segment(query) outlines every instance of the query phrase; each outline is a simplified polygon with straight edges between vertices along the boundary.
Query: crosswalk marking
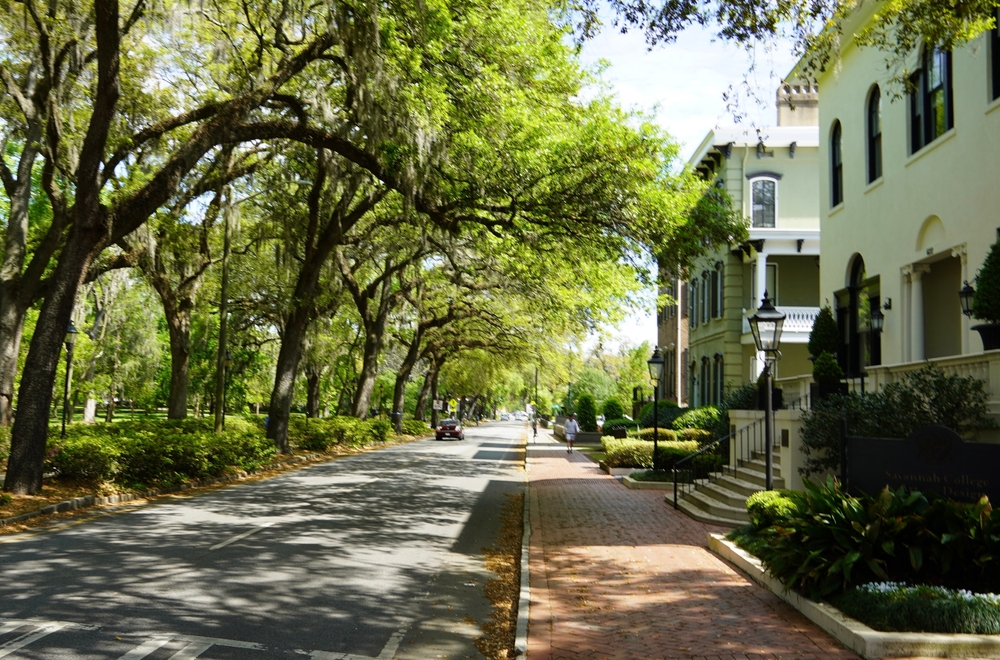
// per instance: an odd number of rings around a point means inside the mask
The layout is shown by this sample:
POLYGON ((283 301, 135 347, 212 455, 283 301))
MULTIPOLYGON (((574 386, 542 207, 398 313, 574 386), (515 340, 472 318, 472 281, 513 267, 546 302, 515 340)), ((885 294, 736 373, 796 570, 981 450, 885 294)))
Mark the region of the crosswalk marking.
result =
POLYGON ((61 622, 47 622, 39 625, 37 630, 25 634, 0 646, 0 658, 5 657, 38 640, 50 634, 66 627, 68 624, 61 622))
POLYGON ((140 660, 155 651, 169 642, 170 638, 155 638, 146 641, 138 647, 122 656, 119 660, 140 660))

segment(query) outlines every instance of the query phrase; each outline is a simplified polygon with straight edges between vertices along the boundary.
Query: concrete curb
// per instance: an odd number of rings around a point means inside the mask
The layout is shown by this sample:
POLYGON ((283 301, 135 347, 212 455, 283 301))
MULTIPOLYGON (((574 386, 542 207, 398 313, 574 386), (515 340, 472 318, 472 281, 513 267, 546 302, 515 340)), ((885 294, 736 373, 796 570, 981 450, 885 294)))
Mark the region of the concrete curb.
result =
POLYGON ((627 475, 622 477, 621 482, 622 484, 631 489, 638 490, 672 490, 673 486, 673 482, 639 481, 633 479, 627 475))
POLYGON ((516 660, 526 660, 530 602, 529 548, 529 541, 531 532, 529 514, 530 483, 526 479, 524 492, 523 527, 520 568, 520 588, 515 643, 516 660))
POLYGON ((784 584, 765 572, 759 560, 726 539, 722 534, 708 534, 708 547, 714 553, 737 567, 755 581, 795 608, 847 647, 865 658, 934 657, 948 658, 967 657, 983 658, 1000 656, 1000 635, 984 635, 880 632, 844 615, 840 611, 826 603, 813 601, 792 590, 785 591, 784 584))

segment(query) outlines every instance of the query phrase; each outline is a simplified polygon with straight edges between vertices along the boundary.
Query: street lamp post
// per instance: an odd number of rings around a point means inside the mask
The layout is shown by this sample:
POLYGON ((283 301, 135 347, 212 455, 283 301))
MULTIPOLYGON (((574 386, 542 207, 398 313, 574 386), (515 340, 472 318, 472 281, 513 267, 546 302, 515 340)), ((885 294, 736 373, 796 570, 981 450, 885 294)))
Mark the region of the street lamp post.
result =
POLYGON ((65 343, 67 352, 66 357, 66 367, 64 387, 64 394, 61 437, 65 437, 66 429, 69 400, 69 385, 72 375, 72 360, 76 337, 78 332, 71 320, 66 331, 65 343))
POLYGON ((774 428, 772 393, 773 374, 771 367, 772 361, 779 357, 780 338, 785 315, 774 307, 765 291, 761 304, 756 313, 750 317, 749 322, 757 350, 765 354, 765 365, 764 369, 766 394, 765 399, 765 438, 766 490, 773 490, 773 458, 774 428))
POLYGON ((653 471, 659 470, 658 451, 658 404, 659 384, 662 376, 664 365, 664 360, 658 345, 654 350, 653 354, 647 362, 650 376, 653 382, 654 426, 653 471))

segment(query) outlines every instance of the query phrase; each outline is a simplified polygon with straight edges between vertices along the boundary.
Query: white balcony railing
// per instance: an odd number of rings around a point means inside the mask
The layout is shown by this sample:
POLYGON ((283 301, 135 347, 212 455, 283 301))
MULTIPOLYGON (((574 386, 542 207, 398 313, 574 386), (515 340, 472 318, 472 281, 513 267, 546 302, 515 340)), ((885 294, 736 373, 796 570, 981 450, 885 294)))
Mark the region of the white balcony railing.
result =
MULTIPOLYGON (((786 318, 783 325, 783 335, 787 333, 803 333, 807 334, 811 332, 814 323, 820 311, 820 307, 784 306, 778 306, 777 309, 785 314, 786 318)), ((743 317, 743 327, 742 331, 744 335, 750 334, 749 317, 756 313, 756 310, 745 310, 743 317)))
POLYGON ((902 379, 908 374, 930 363, 942 370, 945 374, 963 377, 972 377, 984 382, 990 412, 995 415, 1000 415, 1000 350, 991 350, 984 353, 936 358, 924 361, 866 367, 868 387, 873 390, 880 389, 888 384, 902 379))

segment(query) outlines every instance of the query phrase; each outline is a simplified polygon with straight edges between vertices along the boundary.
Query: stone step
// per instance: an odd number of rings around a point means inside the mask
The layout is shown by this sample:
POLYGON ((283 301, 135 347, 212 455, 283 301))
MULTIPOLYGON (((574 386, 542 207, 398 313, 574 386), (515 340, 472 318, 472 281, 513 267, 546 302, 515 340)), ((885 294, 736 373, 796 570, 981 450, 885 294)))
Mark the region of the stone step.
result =
POLYGON ((713 482, 728 490, 738 494, 745 499, 751 495, 763 489, 762 485, 748 480, 744 479, 742 473, 734 474, 719 475, 713 482))
MULTIPOLYGON (((758 490, 763 490, 766 485, 766 477, 763 471, 757 471, 753 469, 747 469, 742 466, 736 470, 736 474, 740 480, 748 482, 756 485, 758 490)), ((776 489, 783 489, 785 481, 782 477, 775 474, 773 477, 773 487, 776 489)))
POLYGON ((730 520, 735 524, 745 524, 750 521, 744 506, 732 506, 715 499, 711 493, 707 493, 703 490, 693 490, 685 495, 684 501, 690 504, 708 514, 718 518, 730 520))
MULTIPOLYGON (((740 465, 740 470, 752 471, 761 474, 765 474, 766 470, 766 461, 761 458, 756 458, 745 462, 740 465)), ((782 476, 780 461, 774 460, 772 467, 772 472, 774 476, 782 476)))
MULTIPOLYGON (((678 503, 678 510, 682 511, 691 518, 704 523, 733 528, 744 526, 746 522, 731 519, 713 515, 699 508, 686 499, 680 499, 678 503)), ((672 506, 672 495, 668 495, 666 499, 668 504, 672 506)))
POLYGON ((746 500, 749 494, 727 488, 728 484, 718 481, 704 484, 700 488, 701 492, 728 506, 745 509, 746 500))

